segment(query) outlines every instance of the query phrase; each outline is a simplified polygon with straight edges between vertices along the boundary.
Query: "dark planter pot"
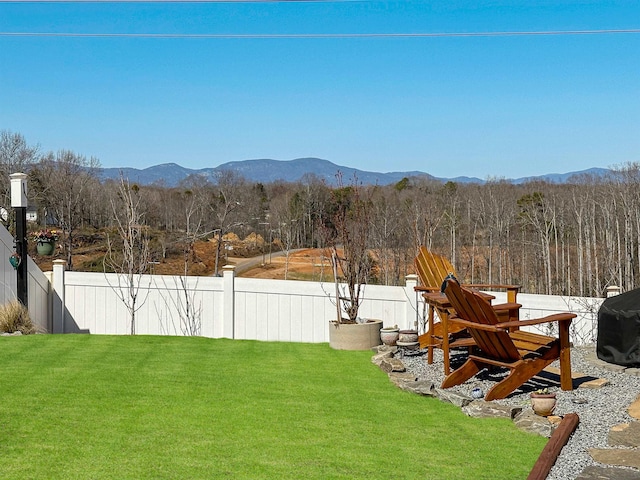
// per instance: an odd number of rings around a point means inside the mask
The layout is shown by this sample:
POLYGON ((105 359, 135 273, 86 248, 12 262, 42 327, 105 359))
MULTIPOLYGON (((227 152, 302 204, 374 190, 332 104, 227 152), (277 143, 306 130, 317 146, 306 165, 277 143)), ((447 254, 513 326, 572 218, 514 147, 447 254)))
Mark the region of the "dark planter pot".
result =
POLYGON ((38 241, 36 246, 38 255, 47 256, 53 255, 53 254, 55 250, 55 241, 38 241))

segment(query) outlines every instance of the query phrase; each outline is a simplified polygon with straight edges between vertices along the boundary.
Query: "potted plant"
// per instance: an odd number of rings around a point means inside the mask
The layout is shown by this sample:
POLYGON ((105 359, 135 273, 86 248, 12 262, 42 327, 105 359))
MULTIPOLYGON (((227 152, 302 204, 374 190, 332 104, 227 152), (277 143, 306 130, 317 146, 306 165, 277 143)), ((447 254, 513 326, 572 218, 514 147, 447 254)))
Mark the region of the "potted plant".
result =
POLYGON ((380 332, 383 320, 362 319, 358 314, 364 288, 372 269, 373 263, 368 246, 370 222, 370 202, 362 198, 356 177, 350 186, 343 187, 340 174, 338 174, 338 187, 333 192, 330 215, 324 226, 330 245, 335 287, 336 318, 330 322, 330 347, 337 349, 364 350, 380 344, 380 332))
POLYGON ((36 243, 37 253, 40 255, 52 255, 55 249, 55 242, 60 238, 56 230, 43 229, 45 230, 38 230, 32 234, 32 238, 36 243))
POLYGON ((534 392, 530 394, 531 403, 533 411, 538 415, 543 416, 548 416, 552 414, 555 408, 557 399, 556 398, 556 393, 550 393, 547 388, 539 389, 534 392))

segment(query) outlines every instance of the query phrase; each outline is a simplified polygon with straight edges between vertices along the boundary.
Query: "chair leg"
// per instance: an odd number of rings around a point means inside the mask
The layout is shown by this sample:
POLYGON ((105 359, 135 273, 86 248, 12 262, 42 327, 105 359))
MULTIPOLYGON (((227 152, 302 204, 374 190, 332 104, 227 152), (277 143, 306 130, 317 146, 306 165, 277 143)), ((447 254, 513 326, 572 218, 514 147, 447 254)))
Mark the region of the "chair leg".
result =
POLYGON ((428 336, 429 334, 428 341, 429 341, 427 358, 428 364, 433 364, 434 336, 434 307, 431 305, 429 305, 428 310, 428 336))
POLYGON ((450 374, 446 376, 440 388, 447 388, 464 383, 464 382, 478 373, 484 366, 472 359, 468 359, 463 365, 450 374))
POLYGON ((520 386, 536 375, 547 366, 552 363, 554 359, 542 358, 543 357, 520 362, 510 370, 509 375, 489 390, 485 396, 485 401, 489 401, 504 398, 520 386))
POLYGON ((569 328, 571 321, 565 321, 563 322, 559 322, 559 338, 560 350, 559 357, 560 363, 561 385, 562 390, 573 390, 573 384, 571 372, 570 349, 569 332, 569 328))

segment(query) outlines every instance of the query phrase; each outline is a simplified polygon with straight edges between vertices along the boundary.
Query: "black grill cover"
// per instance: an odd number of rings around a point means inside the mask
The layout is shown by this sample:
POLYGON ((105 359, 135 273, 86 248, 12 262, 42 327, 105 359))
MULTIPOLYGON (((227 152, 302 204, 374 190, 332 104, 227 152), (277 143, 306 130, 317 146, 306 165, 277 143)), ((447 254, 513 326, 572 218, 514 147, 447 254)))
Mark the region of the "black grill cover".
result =
POLYGON ((625 366, 640 365, 640 289, 636 289, 608 298, 603 302, 599 310, 598 315, 597 357, 606 362, 625 366))

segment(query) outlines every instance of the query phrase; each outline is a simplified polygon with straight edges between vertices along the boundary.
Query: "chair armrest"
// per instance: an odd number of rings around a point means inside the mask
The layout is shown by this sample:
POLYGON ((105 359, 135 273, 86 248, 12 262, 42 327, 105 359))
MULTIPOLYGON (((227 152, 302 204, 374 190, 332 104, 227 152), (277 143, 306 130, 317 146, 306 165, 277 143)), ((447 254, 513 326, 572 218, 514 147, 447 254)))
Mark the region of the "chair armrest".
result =
POLYGON ((571 313, 567 312, 565 313, 559 313, 536 319, 524 320, 500 323, 495 325, 496 328, 503 329, 508 329, 509 327, 513 327, 535 325, 545 323, 557 322, 570 321, 578 315, 571 313))
POLYGON ((490 302, 491 304, 491 300, 495 299, 495 296, 485 292, 479 290, 478 286, 476 284, 470 285, 472 284, 462 284, 461 287, 473 289, 484 299, 490 302))
POLYGON ((415 286, 414 289, 414 291, 419 292, 433 292, 438 291, 441 289, 436 287, 420 286, 415 286))
POLYGON ((522 286, 518 285, 496 284, 464 284, 463 287, 466 287, 478 289, 495 289, 512 290, 518 292, 522 286))
MULTIPOLYGON (((492 332, 496 332, 505 331, 505 328, 497 328, 497 325, 481 324, 482 323, 471 322, 458 317, 452 316, 449 318, 449 322, 458 324, 464 326, 465 328, 469 328, 477 330, 482 330, 492 332)), ((516 323, 514 322, 508 322, 511 323, 516 323)))
POLYGON ((494 305, 492 305, 493 309, 497 311, 507 311, 512 310, 519 309, 523 306, 521 304, 512 302, 508 302, 510 303, 505 303, 494 305))
POLYGON ((516 302, 517 295, 521 287, 520 285, 493 284, 473 284, 471 285, 464 285, 472 288, 490 290, 506 290, 507 294, 507 302, 516 302))
POLYGON ((493 325, 483 324, 472 322, 453 316, 449 318, 449 321, 463 326, 467 328, 492 332, 508 331, 510 327, 519 327, 544 323, 570 321, 578 315, 571 313, 560 313, 536 319, 506 322, 500 323, 493 325))

